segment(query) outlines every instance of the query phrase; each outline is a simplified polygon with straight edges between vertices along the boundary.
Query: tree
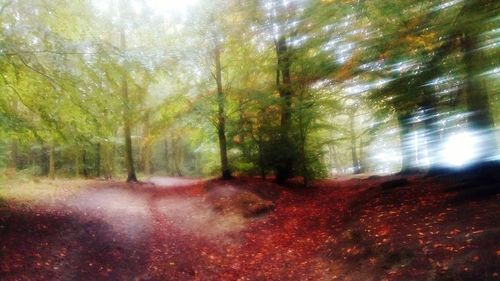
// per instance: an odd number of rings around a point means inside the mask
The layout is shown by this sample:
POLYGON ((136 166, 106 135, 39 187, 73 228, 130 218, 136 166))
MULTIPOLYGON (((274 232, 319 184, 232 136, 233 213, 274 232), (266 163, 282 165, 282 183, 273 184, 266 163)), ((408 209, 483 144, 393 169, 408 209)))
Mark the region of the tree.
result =
POLYGON ((213 55, 215 67, 214 71, 215 73, 215 80, 217 88, 217 105, 218 109, 217 118, 217 125, 216 123, 220 154, 221 164, 221 171, 223 179, 231 179, 231 172, 229 166, 227 152, 226 127, 225 99, 223 88, 222 81, 221 52, 221 46, 218 41, 221 40, 214 34, 214 44, 213 55))
MULTIPOLYGON (((123 106, 123 127, 125 142, 125 163, 127 171, 127 182, 137 182, 137 178, 136 176, 134 162, 132 149, 131 128, 131 124, 130 115, 131 115, 128 84, 127 76, 124 72, 121 83, 121 90, 123 106)), ((125 31, 121 29, 120 36, 120 47, 122 51, 126 51, 126 40, 125 31)))
POLYGON ((459 40, 463 55, 463 61, 466 74, 464 84, 467 109, 470 114, 468 119, 470 128, 481 133, 482 137, 481 143, 477 145, 482 148, 478 159, 485 161, 497 148, 494 132, 490 131, 494 128, 494 122, 490 107, 489 97, 485 81, 481 74, 484 72, 487 60, 484 50, 481 50, 481 43, 484 32, 489 31, 483 27, 489 27, 489 21, 498 15, 496 12, 500 7, 498 1, 482 0, 470 0, 465 2, 459 14, 457 30, 459 30, 459 40))

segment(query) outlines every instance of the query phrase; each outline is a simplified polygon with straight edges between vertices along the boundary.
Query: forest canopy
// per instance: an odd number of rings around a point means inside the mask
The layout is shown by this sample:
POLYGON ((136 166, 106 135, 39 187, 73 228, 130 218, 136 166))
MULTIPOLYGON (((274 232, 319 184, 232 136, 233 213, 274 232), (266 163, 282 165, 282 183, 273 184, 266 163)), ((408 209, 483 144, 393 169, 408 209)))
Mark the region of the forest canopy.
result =
POLYGON ((221 176, 226 179, 236 175, 274 176, 279 183, 296 176, 308 180, 339 174, 409 172, 455 167, 499 159, 500 81, 500 2, 492 0, 371 1, 357 0, 211 0, 169 1, 153 0, 66 1, 62 0, 0 0, 0 168, 6 176, 24 173, 35 176, 120 177, 136 182, 142 175, 221 176))

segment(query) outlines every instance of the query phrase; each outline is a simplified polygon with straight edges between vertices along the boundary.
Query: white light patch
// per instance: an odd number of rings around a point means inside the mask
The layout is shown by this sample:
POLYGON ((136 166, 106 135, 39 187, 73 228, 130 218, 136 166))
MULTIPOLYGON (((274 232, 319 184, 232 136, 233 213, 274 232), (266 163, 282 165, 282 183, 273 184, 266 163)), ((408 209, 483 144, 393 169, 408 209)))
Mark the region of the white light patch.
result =
POLYGON ((154 9, 157 12, 163 14, 178 13, 183 12, 190 7, 194 5, 199 1, 196 0, 150 0, 146 1, 147 5, 154 9))
POLYGON ((150 202, 147 195, 139 195, 135 192, 120 188, 106 188, 102 189, 89 189, 85 192, 83 192, 71 200, 64 203, 75 212, 81 214, 94 220, 101 220, 109 225, 115 234, 128 239, 135 240, 143 238, 146 234, 150 232, 152 227, 152 220, 149 206, 150 202))
POLYGON ((441 152, 441 155, 443 162, 446 166, 450 166, 459 167, 465 165, 474 161, 477 157, 479 141, 479 138, 475 135, 469 132, 464 131, 452 135, 447 139, 441 152))

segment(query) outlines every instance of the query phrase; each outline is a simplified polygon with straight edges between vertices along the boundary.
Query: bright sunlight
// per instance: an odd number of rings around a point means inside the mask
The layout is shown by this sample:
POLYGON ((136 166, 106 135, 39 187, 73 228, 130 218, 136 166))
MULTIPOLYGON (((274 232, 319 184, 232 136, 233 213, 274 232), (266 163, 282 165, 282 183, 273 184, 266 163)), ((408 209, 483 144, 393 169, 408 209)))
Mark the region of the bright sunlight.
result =
POLYGON ((1 281, 90 280, 181 281, 204 280, 333 280, 430 280, 500 280, 500 149, 500 0, 43 0, 0 0, 0 277, 1 281))

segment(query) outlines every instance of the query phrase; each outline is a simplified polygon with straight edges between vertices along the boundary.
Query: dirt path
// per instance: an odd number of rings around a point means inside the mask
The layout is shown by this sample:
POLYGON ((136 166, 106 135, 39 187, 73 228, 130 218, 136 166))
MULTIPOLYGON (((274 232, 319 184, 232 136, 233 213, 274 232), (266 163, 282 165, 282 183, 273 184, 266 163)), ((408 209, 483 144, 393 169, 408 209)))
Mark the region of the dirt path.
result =
MULTIPOLYGON (((191 280, 197 276, 202 279, 198 266, 211 261, 215 255, 222 254, 219 248, 231 242, 230 235, 240 232, 245 226, 244 218, 235 214, 218 214, 203 198, 203 181, 180 178, 152 178, 148 184, 128 186, 121 183, 95 183, 90 187, 68 198, 40 200, 27 204, 10 202, 7 207, 0 209, 0 238, 2 250, 0 258, 0 280, 166 280, 191 280)), ((215 265, 203 267, 204 271, 218 270, 215 265)))
POLYGON ((212 181, 208 184, 199 180, 175 178, 152 178, 148 184, 130 185, 114 182, 94 182, 88 186, 59 199, 32 201, 28 204, 9 202, 0 209, 0 280, 498 280, 500 245, 495 238, 500 232, 494 218, 500 210, 498 197, 483 201, 453 205, 447 201, 451 194, 438 191, 444 186, 414 178, 408 187, 382 192, 378 186, 384 178, 318 182, 312 189, 282 189, 269 182, 252 179, 240 179, 229 182, 212 181), (220 210, 217 199, 229 197, 237 198, 243 190, 274 202, 274 210, 257 217, 247 217, 242 213, 220 210))

